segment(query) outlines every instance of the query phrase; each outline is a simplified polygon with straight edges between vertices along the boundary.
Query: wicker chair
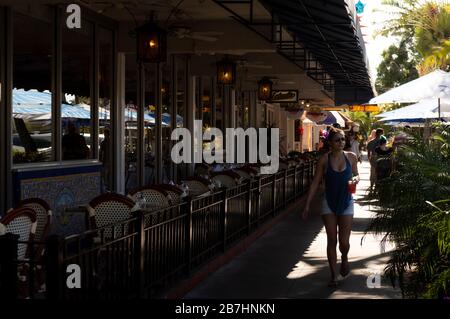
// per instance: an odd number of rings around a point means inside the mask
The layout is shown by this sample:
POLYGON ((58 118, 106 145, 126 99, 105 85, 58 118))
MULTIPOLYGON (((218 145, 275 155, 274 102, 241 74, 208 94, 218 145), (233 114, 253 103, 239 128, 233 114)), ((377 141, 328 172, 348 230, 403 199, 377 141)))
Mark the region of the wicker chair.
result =
POLYGON ((211 172, 211 167, 208 165, 204 163, 197 163, 194 171, 196 176, 209 176, 211 172))
POLYGON ((128 196, 130 198, 135 202, 137 202, 140 193, 144 198, 147 203, 155 204, 156 207, 160 207, 162 208, 167 207, 170 205, 168 193, 165 190, 158 186, 146 186, 137 188, 130 192, 128 196))
POLYGON ((209 181, 203 178, 196 176, 190 176, 192 177, 187 177, 184 181, 184 183, 188 186, 189 190, 189 195, 192 196, 198 196, 206 193, 210 191, 209 185, 211 185, 209 181))
MULTIPOLYGON (((132 216, 132 210, 135 204, 130 198, 116 193, 107 193, 99 196, 90 201, 87 207, 87 211, 89 215, 89 223, 88 228, 95 229, 131 218, 132 216)), ((104 232, 105 238, 112 238, 112 229, 106 228, 104 232)), ((114 236, 116 239, 120 234, 121 229, 116 229, 114 236)))
MULTIPOLYGON (((27 207, 32 209, 36 213, 37 223, 36 232, 34 238, 35 241, 40 242, 44 242, 50 230, 52 219, 52 212, 49 204, 45 201, 41 199, 37 198, 29 198, 19 202, 17 207, 27 207)), ((36 254, 37 256, 42 255, 44 250, 44 246, 38 244, 36 254)))
MULTIPOLYGON (((11 233, 19 236, 18 240, 21 242, 30 242, 34 240, 34 238, 37 226, 37 220, 35 211, 33 209, 26 207, 21 207, 12 210, 5 215, 1 220, 0 218, 0 222, 4 227, 7 233, 11 233)), ((24 260, 28 256, 29 252, 29 245, 25 244, 19 243, 18 248, 18 260, 24 260)))
POLYGON ((212 179, 220 182, 223 186, 227 188, 231 188, 237 186, 241 181, 241 177, 238 173, 231 171, 225 171, 221 172, 215 173, 212 179))
POLYGON ((157 184, 159 185, 154 185, 164 190, 168 195, 168 197, 170 205, 175 205, 181 203, 183 191, 177 187, 173 185, 167 184, 157 184))

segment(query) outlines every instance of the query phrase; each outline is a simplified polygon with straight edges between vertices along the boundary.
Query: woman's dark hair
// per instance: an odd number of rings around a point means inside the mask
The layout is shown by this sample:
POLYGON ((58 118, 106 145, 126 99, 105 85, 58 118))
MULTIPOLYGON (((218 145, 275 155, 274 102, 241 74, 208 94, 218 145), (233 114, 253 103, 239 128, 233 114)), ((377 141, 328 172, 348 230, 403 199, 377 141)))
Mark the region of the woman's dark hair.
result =
POLYGON ((332 127, 331 128, 329 132, 327 137, 327 141, 330 142, 334 139, 333 138, 336 134, 340 134, 344 136, 345 136, 345 134, 343 130, 332 127))

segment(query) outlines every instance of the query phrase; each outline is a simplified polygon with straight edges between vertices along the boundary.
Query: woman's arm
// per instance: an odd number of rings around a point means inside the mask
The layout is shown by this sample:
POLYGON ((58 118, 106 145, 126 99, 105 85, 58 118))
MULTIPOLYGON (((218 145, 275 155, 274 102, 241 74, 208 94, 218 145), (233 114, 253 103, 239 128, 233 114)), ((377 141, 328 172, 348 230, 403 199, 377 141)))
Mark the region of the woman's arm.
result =
POLYGON ((316 172, 309 190, 306 202, 304 209, 302 213, 302 219, 306 219, 309 213, 310 206, 311 202, 317 191, 317 189, 323 177, 325 169, 325 165, 327 160, 327 154, 324 154, 320 159, 318 163, 316 172))
POLYGON ((347 155, 350 160, 352 167, 352 171, 353 179, 358 183, 360 180, 357 163, 358 161, 358 160, 357 156, 353 153, 347 153, 347 155))

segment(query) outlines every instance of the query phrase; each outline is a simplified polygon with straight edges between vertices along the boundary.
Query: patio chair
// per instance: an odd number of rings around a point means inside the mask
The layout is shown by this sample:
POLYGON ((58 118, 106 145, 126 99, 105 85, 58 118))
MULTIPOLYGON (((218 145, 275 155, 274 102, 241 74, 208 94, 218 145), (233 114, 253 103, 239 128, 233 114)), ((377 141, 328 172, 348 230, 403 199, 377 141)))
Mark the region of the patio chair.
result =
POLYGON ((210 181, 207 180, 201 177, 195 176, 190 176, 192 177, 187 177, 184 181, 184 182, 187 186, 189 189, 189 195, 194 197, 197 196, 202 195, 210 191, 209 184, 210 186, 210 181))
POLYGON ((167 184, 157 184, 159 185, 154 185, 164 190, 168 195, 168 197, 170 205, 174 205, 178 204, 182 201, 182 197, 183 191, 177 187, 173 185, 167 184))
MULTIPOLYGON (((132 210, 135 205, 135 203, 129 198, 120 194, 114 193, 105 193, 95 198, 87 205, 88 221, 88 229, 95 229, 118 222, 123 221, 132 217, 132 210)), ((105 238, 112 238, 112 229, 106 228, 104 231, 105 238)), ((117 238, 120 233, 120 229, 116 229, 114 238, 117 238)))
POLYGON ((36 233, 37 221, 36 214, 34 210, 28 207, 19 207, 8 212, 0 221, 0 232, 3 228, 5 232, 20 236, 18 238, 19 242, 17 252, 18 267, 19 291, 19 298, 25 298, 29 296, 28 285, 29 272, 30 268, 27 260, 30 254, 30 244, 34 239, 35 231, 36 233))
POLYGON ((138 199, 141 194, 147 203, 155 206, 155 208, 158 207, 162 208, 170 206, 169 199, 169 195, 165 190, 158 186, 143 186, 145 187, 140 187, 133 190, 127 196, 132 199, 134 202, 138 202, 138 199))
POLYGON ((27 207, 32 209, 36 213, 37 223, 36 231, 34 236, 34 240, 36 243, 32 256, 34 256, 36 263, 36 282, 38 289, 42 291, 45 287, 45 275, 43 270, 44 264, 44 259, 45 247, 44 243, 46 239, 51 228, 52 218, 52 212, 49 204, 45 201, 39 198, 29 198, 23 200, 18 203, 18 207, 27 207))
POLYGON ((208 165, 204 163, 198 163, 195 165, 195 169, 194 171, 196 176, 209 176, 211 171, 211 167, 208 165))
POLYGON ((212 178, 212 179, 220 182, 222 186, 226 187, 227 188, 231 188, 237 186, 241 181, 241 177, 238 173, 231 171, 222 171, 224 172, 219 172, 214 174, 212 178))
MULTIPOLYGON (((17 207, 27 207, 32 209, 36 214, 37 221, 37 225, 35 234, 34 239, 37 242, 44 242, 50 230, 52 218, 52 212, 48 203, 40 198, 29 198, 23 200, 18 203, 17 207)), ((44 245, 38 245, 37 247, 36 256, 43 255, 44 245)))
MULTIPOLYGON (((36 231, 37 224, 37 220, 35 211, 28 207, 20 207, 14 209, 9 212, 0 220, 0 224, 2 224, 5 228, 7 233, 11 233, 19 236, 18 240, 21 242, 30 242, 34 240, 34 236, 36 231)), ((24 260, 28 256, 29 250, 29 245, 23 243, 19 243, 18 248, 18 260, 24 260)))

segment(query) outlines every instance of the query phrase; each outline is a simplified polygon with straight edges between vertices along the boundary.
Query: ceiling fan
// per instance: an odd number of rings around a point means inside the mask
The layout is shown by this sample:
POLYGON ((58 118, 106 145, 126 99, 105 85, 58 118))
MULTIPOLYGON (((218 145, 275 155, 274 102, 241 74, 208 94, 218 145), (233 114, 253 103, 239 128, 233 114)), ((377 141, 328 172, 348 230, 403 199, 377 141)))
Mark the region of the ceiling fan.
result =
POLYGON ((210 42, 214 42, 217 41, 219 36, 223 35, 223 32, 209 31, 194 31, 189 27, 182 25, 172 25, 169 29, 169 35, 171 35, 179 39, 191 39, 210 42))

